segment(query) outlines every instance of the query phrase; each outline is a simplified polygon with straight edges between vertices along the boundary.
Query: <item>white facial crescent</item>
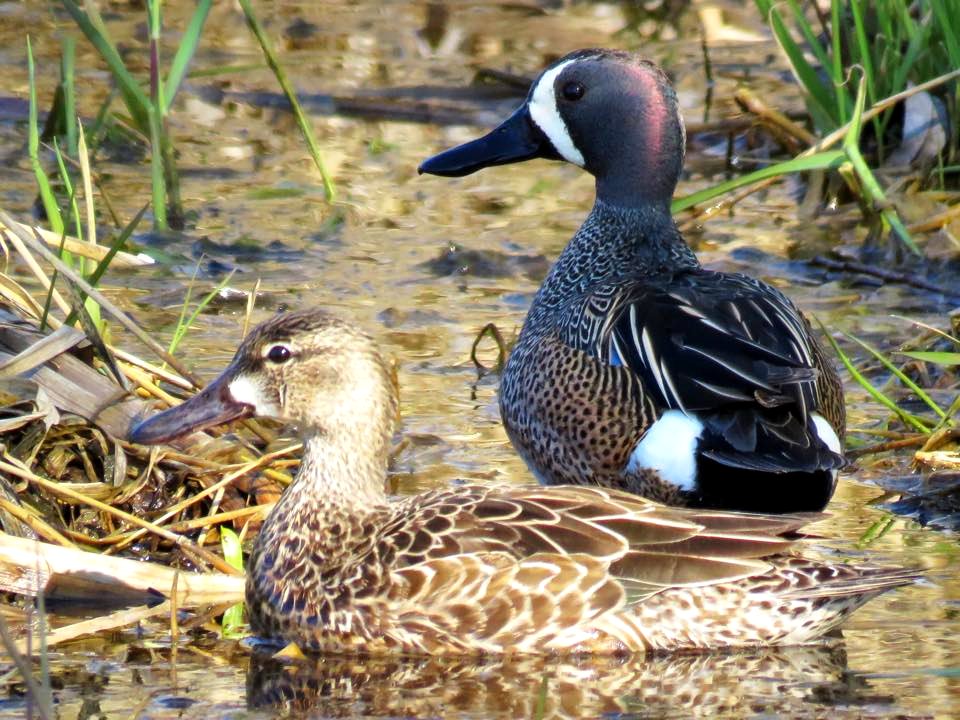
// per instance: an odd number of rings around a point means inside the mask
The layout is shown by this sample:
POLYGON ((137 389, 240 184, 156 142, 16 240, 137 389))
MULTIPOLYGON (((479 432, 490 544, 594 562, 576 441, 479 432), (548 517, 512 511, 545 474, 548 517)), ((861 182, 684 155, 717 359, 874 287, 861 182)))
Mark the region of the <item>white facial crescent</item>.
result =
POLYGON ((529 114, 538 128, 542 131, 565 160, 581 167, 585 164, 583 156, 573 142, 566 125, 559 113, 554 88, 556 78, 566 66, 577 60, 568 60, 547 71, 543 74, 535 87, 528 105, 529 114))

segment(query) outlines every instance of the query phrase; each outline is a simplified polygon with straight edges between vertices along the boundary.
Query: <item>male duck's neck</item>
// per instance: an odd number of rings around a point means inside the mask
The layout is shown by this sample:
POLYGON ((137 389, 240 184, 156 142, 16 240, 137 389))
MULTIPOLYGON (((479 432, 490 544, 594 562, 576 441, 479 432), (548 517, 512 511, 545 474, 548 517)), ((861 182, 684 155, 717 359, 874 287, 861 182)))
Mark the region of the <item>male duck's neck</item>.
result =
POLYGON ((651 277, 699 267, 699 262, 684 241, 670 214, 669 205, 652 203, 631 207, 614 205, 598 198, 589 216, 561 254, 541 288, 536 301, 548 304, 581 294, 598 283, 622 278, 651 277))

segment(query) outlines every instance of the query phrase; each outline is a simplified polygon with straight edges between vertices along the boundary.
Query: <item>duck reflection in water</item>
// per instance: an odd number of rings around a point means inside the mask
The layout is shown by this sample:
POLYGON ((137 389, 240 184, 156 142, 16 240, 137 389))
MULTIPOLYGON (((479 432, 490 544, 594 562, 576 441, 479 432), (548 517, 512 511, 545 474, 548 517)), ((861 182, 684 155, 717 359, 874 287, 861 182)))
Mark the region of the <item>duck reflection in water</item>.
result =
POLYGON ((249 710, 268 710, 282 715, 339 716, 447 717, 461 713, 510 718, 552 718, 617 716, 627 713, 630 717, 721 716, 799 715, 842 716, 845 707, 853 718, 859 715, 864 705, 893 705, 893 698, 874 694, 864 682, 847 673, 846 653, 841 640, 806 646, 760 649, 729 653, 655 655, 645 658, 590 657, 555 659, 530 656, 510 658, 428 658, 328 656, 298 661, 280 660, 265 652, 253 653, 247 680, 247 701, 249 710))

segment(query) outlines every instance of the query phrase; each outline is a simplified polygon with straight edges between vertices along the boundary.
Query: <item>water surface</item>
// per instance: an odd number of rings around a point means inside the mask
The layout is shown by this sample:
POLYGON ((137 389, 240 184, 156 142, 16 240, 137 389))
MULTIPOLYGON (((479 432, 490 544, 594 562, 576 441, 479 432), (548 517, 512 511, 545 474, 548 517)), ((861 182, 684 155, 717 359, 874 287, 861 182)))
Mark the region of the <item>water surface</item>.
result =
MULTIPOLYGON (((458 181, 416 175, 421 158, 480 133, 480 127, 374 119, 378 111, 393 118, 410 107, 381 104, 364 118, 328 114, 331 96, 358 99, 389 88, 466 86, 481 66, 530 75, 552 58, 584 45, 638 48, 670 69, 690 122, 732 115, 729 97, 739 81, 788 105, 799 106, 771 43, 724 43, 711 50, 716 81, 709 109, 695 11, 673 2, 647 15, 632 3, 547 4, 282 2, 259 8, 296 88, 310 98, 314 128, 338 182, 340 205, 330 208, 290 115, 269 102, 276 85, 266 68, 189 80, 172 115, 189 224, 182 234, 137 239, 162 260, 155 268, 109 276, 107 292, 162 338, 169 336, 192 274, 205 289, 233 270, 232 287, 249 291, 260 281, 257 320, 282 307, 325 306, 373 331, 399 364, 404 434, 412 441, 394 463, 398 490, 407 494, 460 479, 530 483, 530 475, 511 449, 498 421, 495 375, 479 378, 468 356, 477 329, 493 321, 508 335, 519 328, 538 282, 590 208, 593 184, 579 169, 545 161, 490 170, 458 181)), ((887 594, 856 614, 840 638, 818 648, 626 661, 484 661, 321 659, 308 667, 281 667, 201 628, 171 649, 167 625, 158 623, 58 646, 51 654, 59 717, 274 717, 278 712, 316 716, 444 716, 489 717, 751 715, 794 717, 948 717, 960 713, 960 622, 957 618, 956 538, 897 517, 887 533, 864 550, 857 540, 887 512, 871 504, 881 493, 863 470, 844 476, 815 552, 931 568, 929 582, 887 594)), ((851 331, 886 346, 910 331, 891 311, 937 324, 945 308, 927 295, 890 287, 850 286, 802 260, 854 235, 848 223, 797 220, 795 188, 789 183, 753 197, 689 237, 708 267, 749 272, 781 287, 835 331, 851 331)), ((5 96, 23 100, 26 86, 24 35, 33 35, 43 105, 48 103, 57 75, 59 37, 73 28, 55 3, 0 4, 5 96)), ((35 193, 25 149, 26 131, 12 99, 0 121, 0 207, 26 217, 35 193)), ((209 377, 224 365, 239 339, 243 304, 224 304, 202 317, 179 351, 192 367, 209 377)), ((231 3, 217 3, 193 70, 261 62, 259 50, 231 3)), ((149 168, 131 149, 116 145, 97 165, 118 215, 129 220, 149 196, 149 168)), ((132 66, 144 69, 143 10, 117 3, 106 18, 132 66)), ((721 179, 723 148, 699 139, 691 151, 682 194, 721 179)), ((89 119, 106 91, 107 75, 79 39, 81 112, 89 119)), ((443 104, 444 118, 493 123, 511 101, 490 99, 443 104)), ((849 383, 851 428, 876 427, 886 416, 849 383)), ((25 709, 15 679, 7 675, 8 698, 0 701, 0 717, 21 717, 25 709)), ((165 5, 167 27, 182 28, 190 3, 165 5)), ((736 3, 728 3, 728 19, 750 31, 762 30, 736 3)), ((904 472, 897 459, 877 472, 904 472)))

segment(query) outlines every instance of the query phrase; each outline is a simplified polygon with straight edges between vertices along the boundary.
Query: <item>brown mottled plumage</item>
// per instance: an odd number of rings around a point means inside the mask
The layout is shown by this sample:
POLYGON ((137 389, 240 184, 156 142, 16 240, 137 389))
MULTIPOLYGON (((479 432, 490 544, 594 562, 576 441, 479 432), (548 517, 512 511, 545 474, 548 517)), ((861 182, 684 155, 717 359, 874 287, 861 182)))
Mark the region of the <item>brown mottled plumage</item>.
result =
POLYGON ((804 642, 839 624, 848 613, 879 592, 912 581, 914 571, 824 563, 786 554, 792 542, 784 537, 819 516, 813 515, 764 516, 669 508, 620 491, 583 487, 457 486, 389 502, 383 491, 388 448, 398 404, 386 365, 370 337, 321 311, 280 314, 255 329, 242 344, 230 366, 198 396, 133 428, 131 440, 152 443, 236 417, 267 414, 297 422, 304 438, 304 458, 296 478, 266 520, 248 562, 247 605, 253 630, 262 636, 312 650, 446 654, 503 653, 613 653, 804 642))
POLYGON ((684 131, 675 92, 661 69, 631 53, 593 49, 572 52, 548 67, 532 85, 526 102, 490 134, 427 159, 419 171, 457 177, 487 167, 536 158, 562 159, 584 168, 596 178, 596 203, 539 288, 503 374, 500 392, 500 413, 511 441, 542 483, 614 486, 671 504, 763 512, 820 511, 829 503, 843 459, 845 412, 841 382, 798 308, 776 288, 748 276, 704 270, 673 222, 669 206, 683 163, 684 131))

